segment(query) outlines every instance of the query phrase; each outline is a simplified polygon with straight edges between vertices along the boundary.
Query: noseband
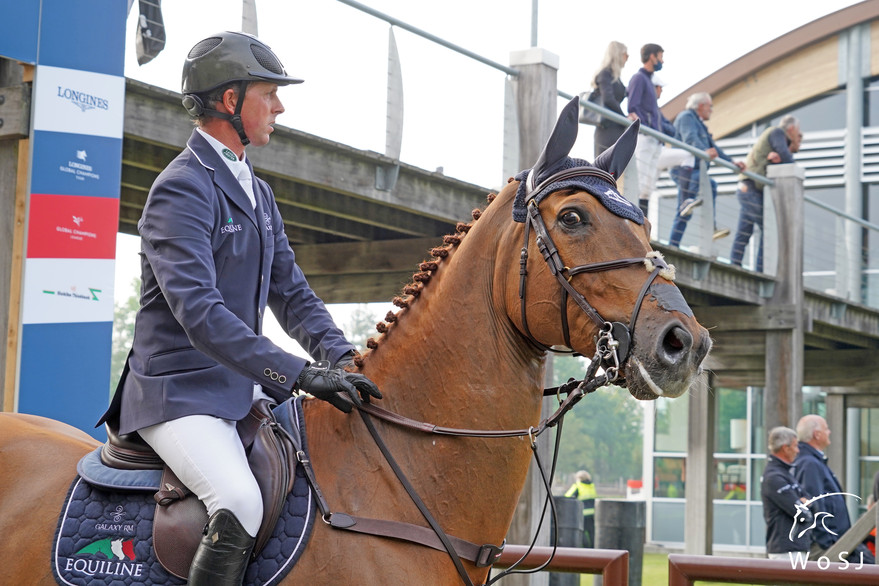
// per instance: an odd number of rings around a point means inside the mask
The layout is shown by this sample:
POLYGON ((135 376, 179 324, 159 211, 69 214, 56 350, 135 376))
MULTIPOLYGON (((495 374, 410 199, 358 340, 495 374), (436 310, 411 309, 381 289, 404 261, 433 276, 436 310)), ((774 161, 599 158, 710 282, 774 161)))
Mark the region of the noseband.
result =
POLYGON ((520 257, 520 279, 519 294, 521 305, 521 317, 525 333, 533 344, 542 350, 564 353, 575 353, 571 342, 567 314, 567 301, 569 295, 581 309, 600 328, 596 341, 596 352, 601 358, 601 364, 610 382, 615 381, 631 350, 636 321, 645 296, 650 286, 661 271, 665 270, 664 276, 673 278, 673 273, 658 252, 651 252, 644 258, 629 258, 585 264, 571 268, 565 265, 539 211, 539 203, 548 193, 547 188, 553 183, 579 176, 591 176, 599 178, 616 187, 616 182, 613 176, 597 168, 580 166, 556 172, 536 186, 535 172, 529 173, 526 181, 527 193, 525 198, 527 209, 523 244, 520 257), (565 343, 571 350, 565 351, 557 350, 537 340, 530 331, 527 320, 526 303, 526 286, 529 238, 531 229, 535 232, 536 244, 552 273, 560 284, 562 296, 561 312, 561 324, 565 343), (594 273, 618 269, 643 263, 651 272, 644 284, 635 303, 629 325, 605 320, 583 295, 572 286, 571 281, 575 275, 583 273, 594 273))

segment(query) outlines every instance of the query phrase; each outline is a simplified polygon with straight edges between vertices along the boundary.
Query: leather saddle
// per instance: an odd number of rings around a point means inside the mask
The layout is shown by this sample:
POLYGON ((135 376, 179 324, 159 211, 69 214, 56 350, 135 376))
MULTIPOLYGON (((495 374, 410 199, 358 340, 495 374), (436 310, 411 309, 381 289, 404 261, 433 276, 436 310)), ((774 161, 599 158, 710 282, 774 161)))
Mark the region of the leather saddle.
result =
MULTIPOLYGON (((153 496, 157 503, 153 527, 153 545, 158 561, 171 573, 185 580, 208 519, 206 509, 200 500, 193 495, 137 432, 118 434, 118 421, 113 419, 105 422, 108 439, 101 450, 100 457, 103 464, 112 468, 127 470, 163 469, 160 490, 153 496)), ((237 424, 238 432, 247 453, 251 469, 260 488, 264 511, 252 556, 256 556, 267 543, 282 511, 287 494, 292 491, 297 461, 298 443, 275 419, 272 409, 274 403, 262 399, 254 404, 249 414, 237 424)))

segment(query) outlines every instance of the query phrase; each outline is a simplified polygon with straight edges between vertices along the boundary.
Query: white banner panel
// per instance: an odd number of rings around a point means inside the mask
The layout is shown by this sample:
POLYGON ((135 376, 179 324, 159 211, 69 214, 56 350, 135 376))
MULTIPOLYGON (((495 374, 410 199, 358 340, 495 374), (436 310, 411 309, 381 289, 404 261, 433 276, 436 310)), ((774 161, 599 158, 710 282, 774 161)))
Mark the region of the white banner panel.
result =
POLYGON ((24 324, 57 323, 107 322, 113 320, 114 304, 114 259, 66 259, 36 258, 26 260, 22 319, 24 324))
POLYGON ((122 139, 123 129, 125 77, 40 65, 36 67, 35 92, 35 111, 34 130, 74 133, 122 139))

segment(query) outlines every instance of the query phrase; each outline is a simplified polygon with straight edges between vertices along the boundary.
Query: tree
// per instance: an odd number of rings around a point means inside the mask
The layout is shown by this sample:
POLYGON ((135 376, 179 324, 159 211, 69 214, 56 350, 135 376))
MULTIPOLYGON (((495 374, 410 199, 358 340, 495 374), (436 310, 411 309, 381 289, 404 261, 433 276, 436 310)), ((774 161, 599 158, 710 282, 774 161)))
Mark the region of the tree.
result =
POLYGON ((369 309, 368 304, 358 304, 352 313, 347 323, 342 328, 350 342, 356 346, 360 352, 365 351, 367 340, 378 335, 376 329, 376 324, 381 321, 380 317, 369 309))
POLYGON ((125 300, 115 304, 114 313, 112 343, 110 387, 110 396, 113 394, 120 377, 129 351, 133 342, 135 318, 139 305, 140 278, 134 278, 131 283, 134 293, 125 300))
MULTIPOLYGON (((601 388, 583 398, 564 418, 557 474, 569 474, 586 467, 597 481, 613 482, 621 478, 641 478, 643 453, 643 411, 640 404, 623 388, 612 386, 601 388)), ((588 363, 584 358, 556 357, 554 361, 554 384, 558 385, 572 377, 578 379, 584 378, 588 363)))

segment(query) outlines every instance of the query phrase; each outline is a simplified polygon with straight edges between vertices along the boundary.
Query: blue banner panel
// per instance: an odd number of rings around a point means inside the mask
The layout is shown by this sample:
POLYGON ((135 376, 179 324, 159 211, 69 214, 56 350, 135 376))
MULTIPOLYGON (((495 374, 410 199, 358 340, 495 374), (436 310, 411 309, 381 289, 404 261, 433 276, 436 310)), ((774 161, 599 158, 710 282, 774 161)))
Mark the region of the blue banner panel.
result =
POLYGON ((22 332, 18 412, 38 415, 62 421, 80 429, 102 441, 106 439, 104 428, 94 429, 95 424, 109 404, 110 385, 112 322, 91 323, 41 324, 24 324, 22 332))
POLYGON ((34 130, 31 193, 66 195, 83 195, 118 198, 120 192, 122 139, 79 134, 34 130))
POLYGON ((40 2, 30 1, 4 2, 0 19, 0 56, 32 64, 36 64, 37 58, 40 2))
POLYGON ((123 76, 124 72, 124 34, 128 5, 127 0, 90 0, 86 2, 66 0, 42 0, 40 35, 39 64, 123 76))

